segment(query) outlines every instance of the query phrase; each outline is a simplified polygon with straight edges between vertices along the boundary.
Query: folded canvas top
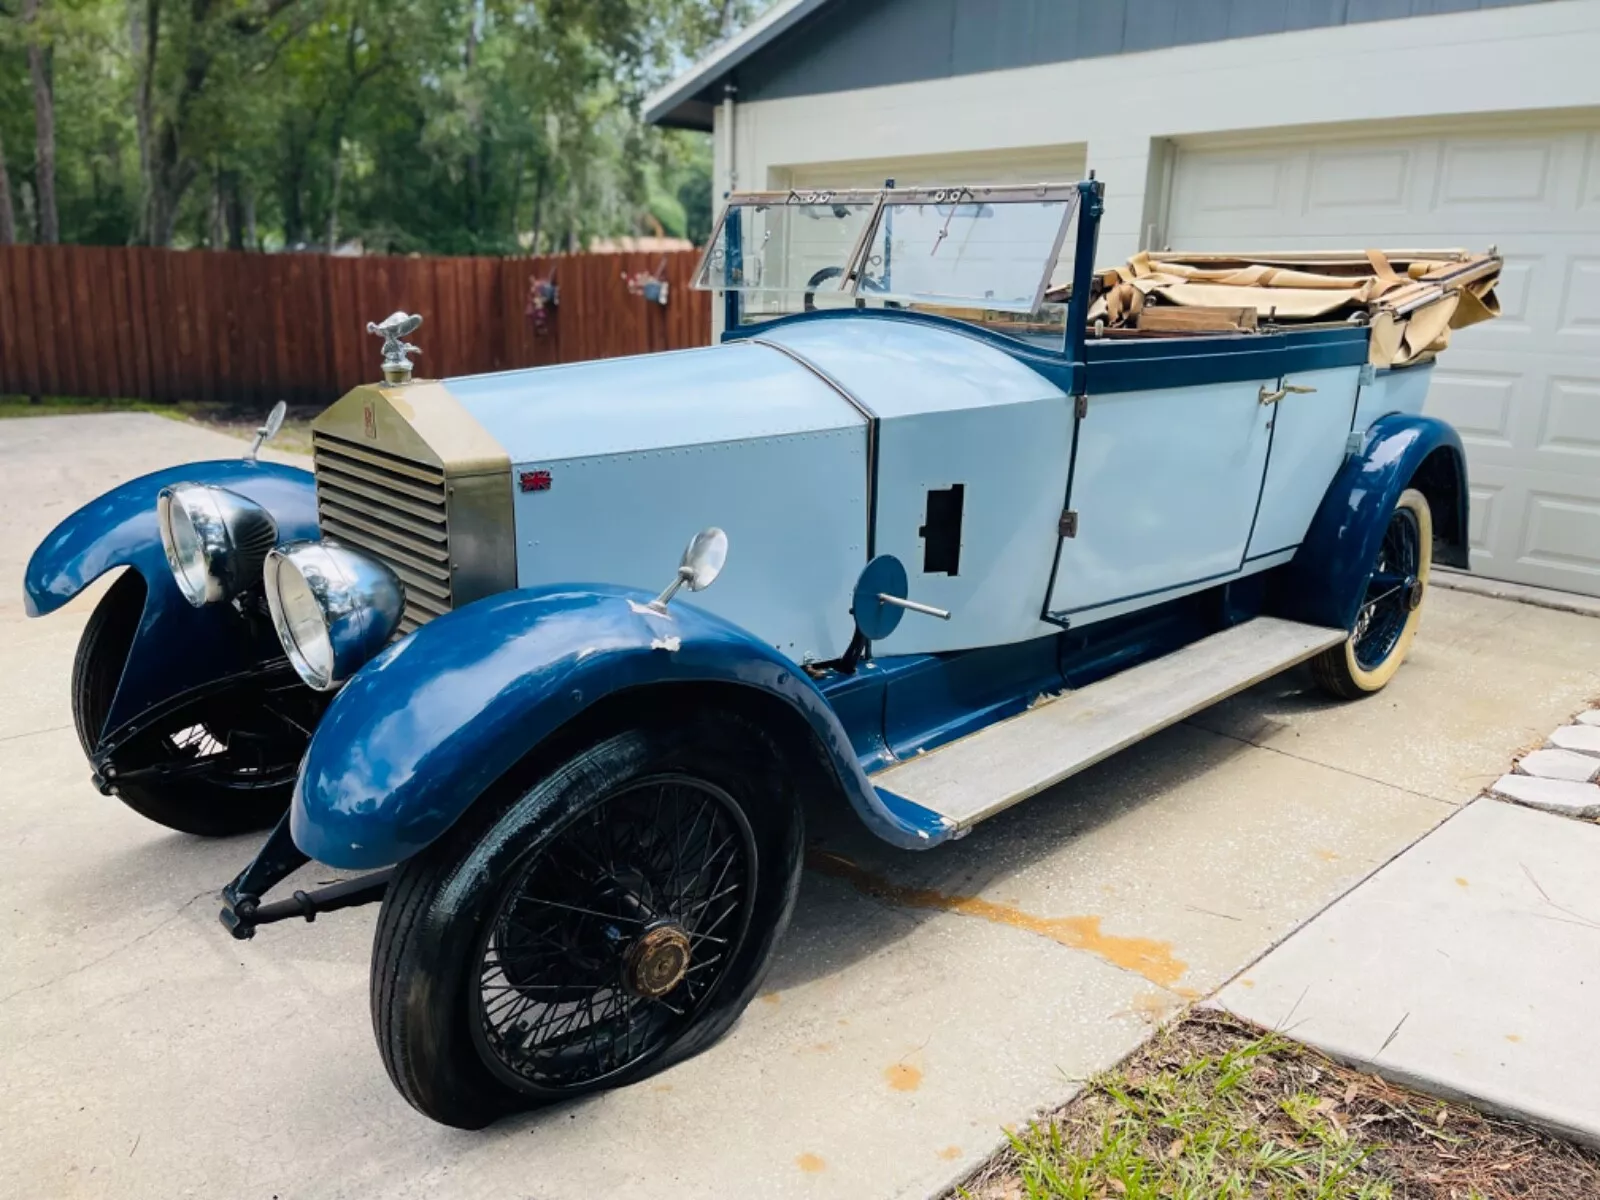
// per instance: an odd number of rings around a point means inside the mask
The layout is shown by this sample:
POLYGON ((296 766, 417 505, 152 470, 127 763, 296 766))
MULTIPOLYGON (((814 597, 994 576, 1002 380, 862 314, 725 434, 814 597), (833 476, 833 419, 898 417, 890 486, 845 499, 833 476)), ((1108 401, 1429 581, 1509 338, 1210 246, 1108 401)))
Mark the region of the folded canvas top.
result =
POLYGON ((1114 331, 1170 331, 1184 324, 1192 332, 1209 326, 1201 313, 1184 323, 1154 319, 1154 312, 1168 305, 1218 314, 1209 328, 1256 329, 1317 322, 1354 322, 1371 324, 1371 361, 1378 366, 1399 366, 1432 357, 1448 345, 1450 332, 1499 315, 1496 286, 1503 260, 1495 253, 1476 254, 1460 250, 1369 250, 1357 252, 1296 252, 1276 254, 1141 252, 1120 267, 1100 273, 1090 324, 1114 331), (1241 311, 1255 320, 1237 320, 1241 311))

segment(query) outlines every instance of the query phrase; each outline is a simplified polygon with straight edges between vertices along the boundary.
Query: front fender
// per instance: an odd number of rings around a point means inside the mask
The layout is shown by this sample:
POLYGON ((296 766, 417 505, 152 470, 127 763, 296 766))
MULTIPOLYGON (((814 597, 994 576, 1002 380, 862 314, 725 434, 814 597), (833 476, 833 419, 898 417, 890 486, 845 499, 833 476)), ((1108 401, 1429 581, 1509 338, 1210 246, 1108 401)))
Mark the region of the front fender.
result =
POLYGON ((117 486, 65 518, 38 546, 26 567, 24 582, 26 611, 33 617, 58 610, 102 574, 117 567, 132 567, 144 577, 147 595, 141 620, 106 726, 111 731, 148 708, 190 688, 251 667, 282 652, 266 623, 254 631, 225 603, 195 609, 179 592, 163 554, 156 515, 157 497, 162 488, 185 481, 227 487, 263 505, 277 519, 281 540, 317 536, 317 521, 313 480, 310 472, 290 466, 239 459, 192 463, 155 472, 117 486))
POLYGON ((802 669, 738 626, 681 601, 664 615, 646 608, 650 594, 616 587, 583 585, 509 591, 440 617, 385 650, 347 683, 319 724, 300 774, 290 810, 294 842, 310 857, 340 869, 378 869, 412 856, 443 834, 484 791, 551 733, 596 702, 625 689, 661 683, 719 682, 743 685, 780 698, 810 725, 849 798, 876 832, 899 845, 922 848, 938 842, 948 832, 934 817, 874 790, 855 758, 848 737, 825 699, 802 669))
POLYGON ((1432 417, 1394 414, 1377 419, 1367 431, 1360 452, 1346 461, 1329 488, 1285 576, 1282 615, 1314 624, 1349 629, 1354 625, 1370 571, 1396 501, 1407 486, 1423 486, 1435 511, 1436 529, 1451 529, 1450 559, 1464 565, 1468 509, 1465 460, 1459 435, 1451 425, 1432 417))

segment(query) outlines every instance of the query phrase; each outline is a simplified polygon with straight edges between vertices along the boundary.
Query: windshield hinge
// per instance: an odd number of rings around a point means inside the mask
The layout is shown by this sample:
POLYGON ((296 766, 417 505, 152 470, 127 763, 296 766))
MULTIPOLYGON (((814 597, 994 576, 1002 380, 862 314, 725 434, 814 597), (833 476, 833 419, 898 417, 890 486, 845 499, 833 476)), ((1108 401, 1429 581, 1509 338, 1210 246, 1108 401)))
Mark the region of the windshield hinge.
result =
POLYGON ((1063 512, 1058 523, 1058 533, 1063 538, 1075 538, 1078 530, 1078 515, 1076 511, 1068 509, 1063 512))
POLYGON ((1078 420, 1084 419, 1088 414, 1089 401, 1086 394, 1076 396, 1076 416, 1078 420))

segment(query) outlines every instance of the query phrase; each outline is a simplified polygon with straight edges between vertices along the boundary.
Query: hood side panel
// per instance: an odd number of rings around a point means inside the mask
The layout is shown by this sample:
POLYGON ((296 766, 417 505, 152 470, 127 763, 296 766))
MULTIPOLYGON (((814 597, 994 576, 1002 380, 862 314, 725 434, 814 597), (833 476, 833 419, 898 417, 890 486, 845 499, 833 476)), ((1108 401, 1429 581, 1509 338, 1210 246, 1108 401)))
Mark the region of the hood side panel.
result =
POLYGON ((863 420, 845 399, 804 367, 771 347, 737 344, 451 379, 444 385, 508 453, 513 462, 557 460, 861 427, 863 420))

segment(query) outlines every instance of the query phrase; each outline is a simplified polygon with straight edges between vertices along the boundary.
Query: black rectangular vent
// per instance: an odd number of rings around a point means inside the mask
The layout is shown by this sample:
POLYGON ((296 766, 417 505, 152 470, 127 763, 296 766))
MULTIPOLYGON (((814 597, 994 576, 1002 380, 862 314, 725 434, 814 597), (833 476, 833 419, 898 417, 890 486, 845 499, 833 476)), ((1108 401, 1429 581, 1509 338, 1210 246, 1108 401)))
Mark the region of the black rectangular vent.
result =
POLYGON ((956 484, 947 489, 927 491, 926 524, 918 530, 924 541, 924 574, 943 573, 952 576, 958 575, 962 534, 962 522, 964 499, 964 484, 956 484))

